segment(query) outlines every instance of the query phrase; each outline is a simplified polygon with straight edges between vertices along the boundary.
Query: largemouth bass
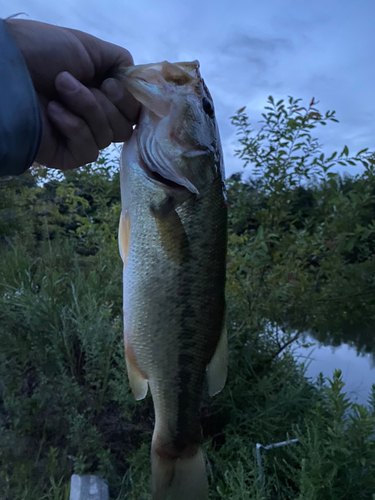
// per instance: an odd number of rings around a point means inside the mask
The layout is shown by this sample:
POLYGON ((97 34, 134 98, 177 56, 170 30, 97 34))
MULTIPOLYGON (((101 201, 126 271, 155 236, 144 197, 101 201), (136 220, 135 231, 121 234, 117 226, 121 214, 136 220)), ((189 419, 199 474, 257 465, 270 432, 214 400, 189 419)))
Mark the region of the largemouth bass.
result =
POLYGON ((121 195, 122 211, 119 228, 119 245, 123 263, 123 304, 126 365, 131 388, 136 400, 144 398, 150 386, 155 412, 155 423, 151 452, 153 500, 204 500, 208 496, 204 456, 201 449, 202 433, 199 421, 199 410, 207 375, 209 395, 214 395, 224 387, 227 371, 227 342, 225 326, 225 272, 227 217, 224 190, 224 172, 219 134, 212 99, 199 73, 199 62, 189 63, 162 63, 130 67, 124 70, 123 76, 126 87, 143 105, 139 122, 129 142, 124 145, 121 158, 121 195))

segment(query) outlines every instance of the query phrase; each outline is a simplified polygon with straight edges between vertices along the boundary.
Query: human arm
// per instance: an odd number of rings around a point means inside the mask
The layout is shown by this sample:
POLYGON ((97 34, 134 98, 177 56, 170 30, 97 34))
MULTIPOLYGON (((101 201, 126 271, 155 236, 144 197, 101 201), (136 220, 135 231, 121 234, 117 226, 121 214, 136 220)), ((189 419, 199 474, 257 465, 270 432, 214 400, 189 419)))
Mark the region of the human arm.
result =
POLYGON ((0 151, 0 175, 17 175, 22 173, 33 161, 40 147, 42 128, 38 102, 26 65, 18 48, 12 39, 4 21, 0 20, 0 151))
MULTIPOLYGON (((133 63, 132 57, 127 50, 99 39, 83 32, 28 20, 12 19, 5 23, 7 32, 22 55, 30 76, 38 103, 42 130, 40 146, 34 159, 45 166, 66 170, 96 160, 99 150, 114 142, 126 141, 130 136, 139 112, 139 105, 127 91, 116 77, 116 70, 122 66, 127 66, 133 63)), ((14 115, 19 117, 22 109, 14 109, 14 115)))

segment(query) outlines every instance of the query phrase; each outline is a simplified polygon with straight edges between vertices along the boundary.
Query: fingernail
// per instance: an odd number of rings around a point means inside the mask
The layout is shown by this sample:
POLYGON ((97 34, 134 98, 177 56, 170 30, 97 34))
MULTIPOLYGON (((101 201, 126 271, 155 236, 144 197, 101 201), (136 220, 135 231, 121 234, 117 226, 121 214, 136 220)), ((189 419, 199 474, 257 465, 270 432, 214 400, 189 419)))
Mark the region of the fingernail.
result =
POLYGON ((71 74, 67 72, 64 72, 59 75, 59 85, 69 92, 73 92, 77 90, 78 89, 80 84, 71 74))
POLYGON ((103 82, 102 86, 102 90, 107 96, 111 101, 117 101, 121 99, 123 95, 123 91, 121 86, 119 82, 112 78, 110 78, 103 82))

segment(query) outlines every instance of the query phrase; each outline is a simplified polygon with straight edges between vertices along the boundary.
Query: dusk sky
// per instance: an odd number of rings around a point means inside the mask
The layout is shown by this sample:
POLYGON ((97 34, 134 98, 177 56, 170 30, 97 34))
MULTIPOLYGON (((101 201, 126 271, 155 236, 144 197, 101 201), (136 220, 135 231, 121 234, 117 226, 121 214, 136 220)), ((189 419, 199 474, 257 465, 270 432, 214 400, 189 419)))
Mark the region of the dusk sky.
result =
MULTIPOLYGON (((256 126, 270 93, 277 99, 285 98, 289 95, 302 98, 305 106, 313 97, 321 103, 317 106, 321 111, 335 110, 340 123, 317 128, 317 135, 327 151, 340 150, 346 144, 352 154, 366 147, 375 150, 375 100, 374 96, 375 68, 375 0, 316 0, 312 2, 292 0, 265 0, 261 1, 239 0, 132 0, 63 0, 56 2, 41 0, 2 0, 0 4, 0 16, 4 17, 23 11, 31 19, 83 30, 103 39, 126 47, 132 54, 136 63, 149 63, 167 60, 173 62, 198 59, 201 64, 201 71, 214 99, 222 138, 227 175, 242 169, 241 162, 233 156, 237 141, 229 117, 246 104, 251 123, 256 126)), ((352 174, 361 171, 352 167, 345 170, 352 174)))

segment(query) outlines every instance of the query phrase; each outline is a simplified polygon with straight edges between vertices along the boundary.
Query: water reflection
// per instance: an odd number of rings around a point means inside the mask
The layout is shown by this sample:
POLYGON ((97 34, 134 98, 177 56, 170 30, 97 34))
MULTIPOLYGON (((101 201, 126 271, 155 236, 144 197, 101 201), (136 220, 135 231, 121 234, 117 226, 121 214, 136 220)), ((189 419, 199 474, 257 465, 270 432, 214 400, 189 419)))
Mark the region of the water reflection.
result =
POLYGON ((370 354, 358 355, 355 347, 353 347, 343 344, 337 347, 323 346, 311 337, 306 337, 307 342, 315 343, 315 347, 297 347, 294 353, 300 362, 304 362, 307 367, 307 376, 315 379, 321 371, 325 377, 332 378, 333 373, 336 368, 341 369, 346 392, 353 402, 360 404, 366 404, 371 390, 372 384, 375 384, 375 373, 373 355, 370 354))

